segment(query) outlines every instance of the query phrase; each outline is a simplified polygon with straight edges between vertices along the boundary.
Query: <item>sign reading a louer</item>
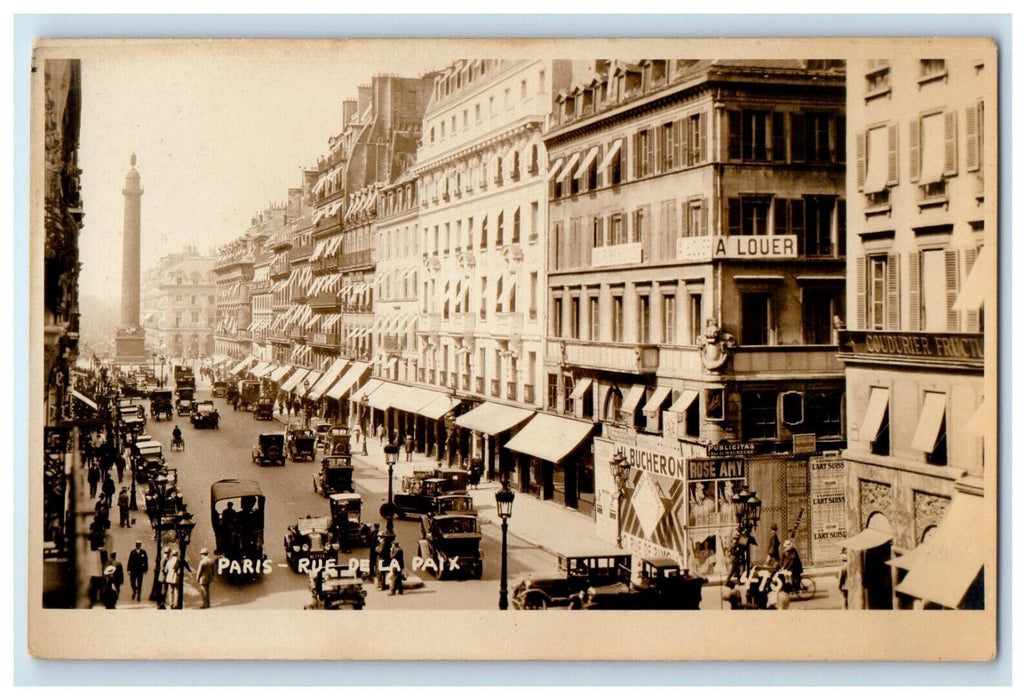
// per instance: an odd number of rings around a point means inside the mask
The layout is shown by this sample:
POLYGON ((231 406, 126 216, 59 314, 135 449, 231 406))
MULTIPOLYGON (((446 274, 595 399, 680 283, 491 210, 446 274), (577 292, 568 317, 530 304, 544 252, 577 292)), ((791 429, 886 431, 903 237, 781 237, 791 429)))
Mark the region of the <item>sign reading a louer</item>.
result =
POLYGON ((728 236, 686 237, 678 239, 676 253, 678 260, 699 261, 707 261, 713 259, 744 258, 770 259, 795 258, 798 254, 797 237, 789 235, 776 235, 774 236, 728 236))
POLYGON ((593 267, 601 267, 642 263, 642 247, 640 242, 629 243, 593 248, 591 263, 593 267))

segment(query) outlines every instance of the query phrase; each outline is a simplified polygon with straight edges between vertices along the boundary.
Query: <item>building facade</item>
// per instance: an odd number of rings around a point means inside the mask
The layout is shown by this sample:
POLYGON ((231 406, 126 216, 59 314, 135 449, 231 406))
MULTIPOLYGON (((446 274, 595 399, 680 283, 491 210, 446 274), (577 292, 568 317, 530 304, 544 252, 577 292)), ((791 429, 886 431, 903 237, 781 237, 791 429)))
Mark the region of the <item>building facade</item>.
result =
POLYGON ((759 533, 775 524, 798 535, 800 554, 809 562, 808 456, 841 447, 844 382, 834 340, 835 318, 843 313, 845 244, 845 73, 842 62, 644 60, 635 62, 596 61, 591 78, 557 94, 546 136, 549 233, 546 272, 548 323, 545 332, 546 410, 571 419, 569 450, 558 463, 532 456, 520 466, 543 495, 592 512, 609 540, 616 526, 633 553, 670 555, 701 574, 724 570, 735 525, 731 496, 747 483, 764 502, 759 533), (608 464, 618 452, 632 461, 632 498, 617 499, 608 464))
POLYGON ((158 357, 193 359, 209 357, 216 351, 212 331, 217 315, 214 256, 202 254, 194 247, 190 246, 177 253, 165 255, 144 274, 144 283, 141 295, 143 323, 150 352, 158 357))
POLYGON ((861 62, 850 67, 848 87, 853 153, 848 191, 847 330, 840 334, 841 357, 846 366, 848 445, 844 455, 847 471, 849 604, 851 608, 980 607, 984 606, 984 554, 994 533, 993 506, 983 501, 984 477, 995 466, 987 460, 995 434, 990 423, 995 394, 986 381, 985 364, 987 330, 995 327, 994 289, 997 236, 995 212, 996 174, 983 128, 995 118, 995 80, 990 57, 955 55, 951 59, 919 57, 861 62))

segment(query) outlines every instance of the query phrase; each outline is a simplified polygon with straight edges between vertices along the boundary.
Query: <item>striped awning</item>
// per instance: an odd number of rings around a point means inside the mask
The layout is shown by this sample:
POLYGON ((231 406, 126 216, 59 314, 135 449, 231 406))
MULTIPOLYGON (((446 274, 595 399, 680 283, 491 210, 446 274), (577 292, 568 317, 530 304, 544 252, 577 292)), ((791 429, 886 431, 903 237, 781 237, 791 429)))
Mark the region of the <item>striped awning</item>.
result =
POLYGON ((278 383, 294 369, 291 365, 283 365, 273 370, 269 376, 270 381, 278 383))
MULTIPOLYGON (((303 368, 297 368, 293 374, 281 385, 280 389, 287 392, 291 391, 304 377, 310 373, 310 370, 303 368)), ((299 349, 303 346, 299 346, 299 349)))
POLYGON ((311 400, 319 400, 336 381, 346 369, 348 365, 348 360, 341 358, 336 358, 331 365, 323 375, 311 388, 307 396, 311 400))
POLYGON ((367 363, 357 362, 350 366, 347 370, 333 385, 326 393, 327 398, 339 400, 359 383, 369 371, 369 366, 367 363))

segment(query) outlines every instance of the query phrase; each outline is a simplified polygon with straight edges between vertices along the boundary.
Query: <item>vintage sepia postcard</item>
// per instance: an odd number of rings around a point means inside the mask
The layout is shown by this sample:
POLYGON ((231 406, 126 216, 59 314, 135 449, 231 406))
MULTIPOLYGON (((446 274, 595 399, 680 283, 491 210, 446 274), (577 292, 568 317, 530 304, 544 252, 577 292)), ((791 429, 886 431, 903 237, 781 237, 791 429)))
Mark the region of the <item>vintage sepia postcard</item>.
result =
POLYGON ((998 50, 988 38, 788 40, 39 40, 32 59, 31 236, 28 647, 37 657, 94 659, 991 660, 997 652, 998 50))

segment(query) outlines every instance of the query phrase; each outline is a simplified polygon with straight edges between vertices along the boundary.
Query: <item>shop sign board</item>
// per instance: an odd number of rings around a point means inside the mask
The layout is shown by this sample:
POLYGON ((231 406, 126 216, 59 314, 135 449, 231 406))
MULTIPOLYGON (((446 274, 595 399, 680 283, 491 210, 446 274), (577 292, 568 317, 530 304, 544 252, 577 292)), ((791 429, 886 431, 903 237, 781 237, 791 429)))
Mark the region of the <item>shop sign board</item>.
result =
POLYGON ((698 262, 714 259, 779 259, 796 258, 798 254, 796 235, 742 236, 687 237, 679 238, 677 242, 676 255, 679 260, 698 262))
POLYGON ((847 516, 846 507, 846 488, 847 482, 845 464, 840 456, 828 457, 813 457, 809 460, 810 482, 810 509, 812 552, 812 562, 817 563, 839 562, 842 549, 841 543, 846 537, 847 516))
POLYGON ((840 351, 863 355, 910 358, 916 360, 922 360, 973 363, 982 364, 984 359, 984 342, 982 334, 867 331, 839 331, 840 351))
POLYGON ((756 446, 752 443, 720 443, 716 444, 707 445, 707 457, 744 457, 754 455, 756 446))

